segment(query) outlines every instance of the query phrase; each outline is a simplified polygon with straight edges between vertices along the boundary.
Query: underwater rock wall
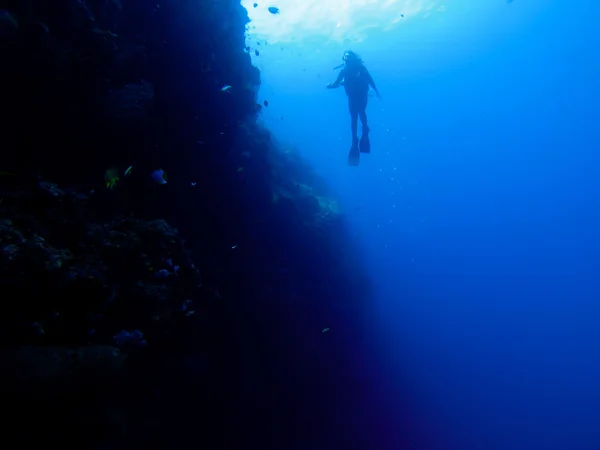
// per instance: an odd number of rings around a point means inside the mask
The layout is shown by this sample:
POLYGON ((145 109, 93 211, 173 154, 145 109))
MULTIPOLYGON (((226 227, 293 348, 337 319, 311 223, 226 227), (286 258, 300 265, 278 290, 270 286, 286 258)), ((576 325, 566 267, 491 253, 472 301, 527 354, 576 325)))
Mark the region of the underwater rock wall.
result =
POLYGON ((356 249, 351 246, 339 208, 326 185, 292 149, 285 149, 255 122, 261 111, 255 100, 261 77, 245 49, 246 12, 236 0, 181 0, 175 1, 117 0, 1 0, 0 13, 3 93, 0 175, 0 282, 4 309, 0 322, 3 413, 22 443, 67 444, 81 448, 172 447, 221 443, 226 448, 305 448, 309 446, 358 448, 351 430, 341 429, 340 410, 356 406, 352 398, 362 395, 352 373, 369 315, 369 286, 356 249))

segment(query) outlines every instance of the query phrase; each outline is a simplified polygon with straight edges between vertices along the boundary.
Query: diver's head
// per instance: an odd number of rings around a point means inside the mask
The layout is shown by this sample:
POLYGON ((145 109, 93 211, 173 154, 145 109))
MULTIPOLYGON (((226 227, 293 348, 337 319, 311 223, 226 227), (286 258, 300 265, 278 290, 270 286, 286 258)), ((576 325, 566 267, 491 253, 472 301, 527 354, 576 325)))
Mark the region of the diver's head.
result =
POLYGON ((362 62, 360 58, 355 52, 351 51, 346 51, 343 56, 343 61, 347 64, 351 64, 360 63, 362 62))

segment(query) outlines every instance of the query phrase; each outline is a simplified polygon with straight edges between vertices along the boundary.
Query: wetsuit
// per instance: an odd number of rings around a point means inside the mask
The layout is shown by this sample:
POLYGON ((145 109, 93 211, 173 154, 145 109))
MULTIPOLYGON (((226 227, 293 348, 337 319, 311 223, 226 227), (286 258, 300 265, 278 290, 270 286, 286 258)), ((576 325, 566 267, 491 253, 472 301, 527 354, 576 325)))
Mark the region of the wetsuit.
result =
POLYGON ((330 88, 336 88, 343 84, 349 103, 349 110, 351 118, 351 127, 353 142, 358 141, 357 128, 357 121, 359 116, 363 127, 363 136, 367 134, 369 130, 367 122, 366 109, 368 101, 368 93, 370 85, 377 93, 377 89, 371 76, 365 66, 361 63, 347 63, 338 76, 335 82, 329 85, 330 88))

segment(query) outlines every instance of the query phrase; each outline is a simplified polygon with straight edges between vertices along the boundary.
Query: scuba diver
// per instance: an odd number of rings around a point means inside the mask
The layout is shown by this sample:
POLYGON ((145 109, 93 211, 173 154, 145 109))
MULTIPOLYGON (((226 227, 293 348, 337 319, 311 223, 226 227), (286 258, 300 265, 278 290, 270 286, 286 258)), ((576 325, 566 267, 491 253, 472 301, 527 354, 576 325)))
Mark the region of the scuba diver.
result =
POLYGON ((343 85, 348 98, 351 121, 352 145, 349 155, 349 165, 358 165, 360 153, 370 153, 369 129, 367 121, 366 110, 368 99, 369 87, 372 87, 378 98, 381 98, 373 79, 364 65, 360 57, 352 51, 346 51, 343 56, 344 64, 338 66, 333 70, 343 68, 334 82, 327 85, 327 89, 332 89, 337 88, 343 85), (362 133, 360 141, 357 132, 358 118, 359 116, 362 124, 362 133))

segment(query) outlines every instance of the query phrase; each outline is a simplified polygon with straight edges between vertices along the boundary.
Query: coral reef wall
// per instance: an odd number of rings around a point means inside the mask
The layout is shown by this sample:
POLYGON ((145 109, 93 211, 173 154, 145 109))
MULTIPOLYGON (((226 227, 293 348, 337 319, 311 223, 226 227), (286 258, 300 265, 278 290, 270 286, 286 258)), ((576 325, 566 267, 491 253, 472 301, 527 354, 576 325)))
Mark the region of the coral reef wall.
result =
POLYGON ((366 344, 369 287, 356 250, 349 246, 343 219, 327 187, 293 151, 284 151, 256 121, 261 111, 255 100, 261 77, 245 49, 246 12, 236 0, 147 1, 143 0, 0 0, 1 71, 3 83, 0 177, 0 285, 5 310, 0 321, 3 410, 7 424, 24 443, 64 444, 87 448, 210 446, 217 442, 225 448, 366 448, 336 417, 342 409, 356 406, 363 391, 351 373, 366 344))

